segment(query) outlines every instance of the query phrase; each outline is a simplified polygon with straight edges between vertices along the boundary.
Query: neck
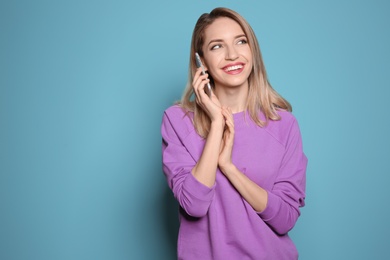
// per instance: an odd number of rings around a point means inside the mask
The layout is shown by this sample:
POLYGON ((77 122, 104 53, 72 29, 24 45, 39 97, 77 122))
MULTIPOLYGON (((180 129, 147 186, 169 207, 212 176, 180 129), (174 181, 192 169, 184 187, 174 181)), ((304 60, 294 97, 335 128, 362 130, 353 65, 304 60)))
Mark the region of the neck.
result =
POLYGON ((241 112, 245 110, 246 109, 246 105, 248 92, 248 84, 243 85, 245 86, 231 88, 221 87, 216 86, 215 91, 215 93, 219 100, 222 106, 225 106, 231 108, 232 112, 235 113, 241 112))

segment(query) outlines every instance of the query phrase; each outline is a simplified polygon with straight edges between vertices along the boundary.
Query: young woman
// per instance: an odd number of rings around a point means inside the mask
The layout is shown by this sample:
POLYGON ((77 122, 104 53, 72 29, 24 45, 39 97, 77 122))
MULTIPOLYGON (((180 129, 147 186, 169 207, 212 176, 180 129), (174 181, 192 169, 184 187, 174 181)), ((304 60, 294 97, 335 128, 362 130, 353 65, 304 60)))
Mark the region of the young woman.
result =
POLYGON ((292 114, 290 104, 275 91, 269 83, 257 40, 250 26, 237 12, 224 8, 217 8, 199 17, 193 32, 191 47, 189 80, 181 102, 167 109, 163 116, 161 132, 163 139, 162 147, 163 167, 168 183, 180 205, 180 228, 178 238, 178 259, 224 259, 298 259, 298 253, 288 234, 295 224, 300 214, 300 207, 304 206, 307 159, 303 152, 300 131, 296 120, 292 114), (199 53, 207 73, 203 75, 200 68, 196 69, 195 52, 199 53), (205 91, 206 83, 211 83, 213 93, 209 97, 205 91))

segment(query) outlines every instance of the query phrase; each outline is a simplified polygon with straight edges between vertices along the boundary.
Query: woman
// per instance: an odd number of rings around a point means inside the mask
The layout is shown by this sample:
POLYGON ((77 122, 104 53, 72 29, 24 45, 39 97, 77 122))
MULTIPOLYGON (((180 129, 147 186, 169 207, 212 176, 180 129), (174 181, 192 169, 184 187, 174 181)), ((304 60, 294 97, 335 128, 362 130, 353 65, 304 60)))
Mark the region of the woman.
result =
POLYGON ((300 131, 296 120, 292 114, 290 104, 273 89, 268 81, 257 40, 250 26, 237 12, 224 8, 217 8, 199 17, 193 32, 191 46, 189 82, 180 103, 167 109, 164 114, 162 124, 162 137, 163 167, 168 183, 180 205, 180 226, 178 238, 178 259, 298 259, 298 254, 296 248, 288 235, 300 214, 299 208, 304 206, 305 190, 305 175, 307 159, 303 152, 300 131), (207 73, 203 75, 195 65, 195 52, 199 53, 207 73), (211 83, 213 93, 209 97, 205 91, 206 83, 211 83))

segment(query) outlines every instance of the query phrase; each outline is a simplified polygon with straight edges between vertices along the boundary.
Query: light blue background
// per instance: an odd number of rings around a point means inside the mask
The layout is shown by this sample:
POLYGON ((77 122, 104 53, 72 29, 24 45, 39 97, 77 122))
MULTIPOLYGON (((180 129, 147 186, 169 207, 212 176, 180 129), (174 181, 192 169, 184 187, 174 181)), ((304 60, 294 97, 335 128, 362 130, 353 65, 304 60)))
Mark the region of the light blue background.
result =
POLYGON ((388 113, 390 57, 390 5, 388 1, 213 1, 0 1, 0 259, 9 260, 18 259, 174 259, 177 227, 177 206, 167 186, 161 170, 160 126, 163 110, 180 98, 187 76, 190 39, 193 27, 199 15, 220 5, 237 10, 250 22, 258 37, 271 83, 292 105, 300 124, 306 153, 309 158, 306 207, 302 209, 302 215, 291 235, 295 241, 302 259, 383 259, 389 256, 389 232, 390 130, 388 113))

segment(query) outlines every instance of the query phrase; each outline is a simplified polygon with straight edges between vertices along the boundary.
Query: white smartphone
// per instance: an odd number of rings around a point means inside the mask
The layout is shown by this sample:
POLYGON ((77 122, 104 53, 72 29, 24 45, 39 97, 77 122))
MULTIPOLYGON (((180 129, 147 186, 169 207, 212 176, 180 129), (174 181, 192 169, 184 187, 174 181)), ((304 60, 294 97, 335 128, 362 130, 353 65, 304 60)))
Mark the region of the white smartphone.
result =
MULTIPOLYGON (((204 67, 201 61, 199 54, 196 51, 195 56, 196 64, 197 68, 201 67, 202 69, 202 74, 205 75, 206 73, 204 69, 204 67)), ((212 88, 210 84, 211 83, 207 83, 207 86, 205 88, 205 93, 210 97, 212 92, 212 88)))

